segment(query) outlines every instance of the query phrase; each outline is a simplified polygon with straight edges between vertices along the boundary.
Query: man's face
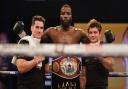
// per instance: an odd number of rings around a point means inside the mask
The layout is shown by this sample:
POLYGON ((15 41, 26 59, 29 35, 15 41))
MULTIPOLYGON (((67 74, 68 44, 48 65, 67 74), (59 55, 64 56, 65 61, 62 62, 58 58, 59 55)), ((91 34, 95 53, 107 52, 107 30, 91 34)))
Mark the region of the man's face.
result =
POLYGON ((90 38, 91 43, 95 43, 99 41, 100 41, 101 34, 97 28, 95 27, 91 28, 90 28, 88 32, 89 40, 90 38))
POLYGON ((61 24, 64 26, 69 26, 71 23, 72 19, 72 15, 71 8, 67 7, 63 7, 62 9, 61 7, 60 18, 61 24))
POLYGON ((31 26, 31 28, 32 34, 34 38, 41 39, 41 37, 43 34, 44 27, 44 23, 41 21, 35 21, 35 24, 31 26))

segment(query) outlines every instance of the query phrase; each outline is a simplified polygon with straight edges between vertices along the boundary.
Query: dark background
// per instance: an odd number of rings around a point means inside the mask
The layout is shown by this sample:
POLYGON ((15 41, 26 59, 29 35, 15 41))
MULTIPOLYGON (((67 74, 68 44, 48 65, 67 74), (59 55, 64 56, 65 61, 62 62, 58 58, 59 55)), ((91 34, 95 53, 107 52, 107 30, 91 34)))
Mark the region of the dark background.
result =
POLYGON ((52 26, 55 26, 59 24, 59 16, 60 8, 63 4, 67 3, 67 4, 71 5, 71 6, 73 10, 73 21, 74 23, 79 22, 87 22, 91 19, 94 18, 104 23, 128 23, 128 5, 127 0, 2 0, 1 7, 2 5, 1 21, 1 27, 0 31, 3 32, 3 31, 6 32, 10 34, 10 37, 15 38, 15 37, 13 34, 12 29, 16 21, 21 20, 25 23, 25 31, 29 34, 30 34, 30 30, 27 29, 29 29, 31 24, 31 20, 32 16, 38 14, 43 16, 47 19, 46 20, 45 28, 52 26))
MULTIPOLYGON (((0 12, 1 10, 0 17, 0 33, 3 32, 7 33, 9 38, 10 42, 15 43, 17 42, 18 38, 14 33, 13 30, 12 30, 15 23, 20 20, 24 22, 25 26, 25 30, 30 36, 30 30, 31 20, 32 16, 38 14, 44 16, 46 19, 45 29, 51 26, 54 26, 59 25, 59 15, 61 6, 66 3, 70 5, 71 5, 73 12, 73 22, 75 23, 80 22, 84 23, 89 21, 90 19, 94 18, 103 23, 128 23, 128 5, 127 0, 0 0, 0 12)), ((2 81, 8 87, 5 89, 16 89, 16 76, 7 76, 1 77, 1 74, 0 76, 0 82, 2 81)), ((15 68, 10 68, 10 65, 9 68, 11 70, 15 70, 15 68)), ((10 56, 10 62, 11 60, 12 56, 11 58, 10 56)), ((13 67, 12 64, 11 66, 13 67)))

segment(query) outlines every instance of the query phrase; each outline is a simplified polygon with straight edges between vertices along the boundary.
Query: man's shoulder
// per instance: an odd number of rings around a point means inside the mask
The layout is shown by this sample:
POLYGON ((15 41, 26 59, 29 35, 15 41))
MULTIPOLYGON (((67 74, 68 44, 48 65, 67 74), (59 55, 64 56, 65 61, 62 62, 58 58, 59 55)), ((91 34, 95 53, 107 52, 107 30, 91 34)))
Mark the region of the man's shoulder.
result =
POLYGON ((84 32, 84 30, 80 28, 74 27, 74 29, 75 31, 84 32))
POLYGON ((47 30, 52 30, 57 28, 55 27, 51 27, 47 28, 47 30))
POLYGON ((57 27, 50 27, 46 29, 47 31, 56 30, 57 30, 59 26, 55 26, 57 27))
POLYGON ((83 29, 75 27, 74 26, 74 30, 81 31, 83 31, 83 29))
POLYGON ((53 31, 57 28, 55 27, 51 27, 47 28, 44 32, 44 34, 48 34, 52 32, 50 31, 53 31))
POLYGON ((86 33, 83 29, 74 27, 74 30, 80 32, 78 33, 85 34, 86 33))
POLYGON ((29 46, 34 47, 36 47, 36 43, 37 44, 33 37, 31 36, 25 36, 27 37, 23 37, 18 43, 19 44, 29 44, 29 46))
POLYGON ((18 44, 22 44, 29 43, 29 41, 33 38, 30 36, 25 36, 19 40, 18 44))
POLYGON ((25 36, 22 38, 20 39, 30 39, 32 37, 28 35, 29 36, 25 36))
POLYGON ((51 27, 47 28, 45 32, 48 33, 55 32, 61 30, 60 26, 54 26, 56 27, 51 27))

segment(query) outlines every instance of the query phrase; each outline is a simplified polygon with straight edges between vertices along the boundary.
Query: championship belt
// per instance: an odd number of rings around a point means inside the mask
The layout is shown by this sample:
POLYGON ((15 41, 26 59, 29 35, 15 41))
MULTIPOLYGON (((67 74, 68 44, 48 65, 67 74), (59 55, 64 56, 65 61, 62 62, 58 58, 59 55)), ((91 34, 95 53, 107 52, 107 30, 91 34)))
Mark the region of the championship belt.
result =
POLYGON ((81 58, 73 56, 69 57, 61 56, 61 57, 54 59, 52 63, 52 72, 57 75, 64 78, 68 79, 72 79, 75 78, 80 75, 81 68, 81 64, 80 59, 81 58))

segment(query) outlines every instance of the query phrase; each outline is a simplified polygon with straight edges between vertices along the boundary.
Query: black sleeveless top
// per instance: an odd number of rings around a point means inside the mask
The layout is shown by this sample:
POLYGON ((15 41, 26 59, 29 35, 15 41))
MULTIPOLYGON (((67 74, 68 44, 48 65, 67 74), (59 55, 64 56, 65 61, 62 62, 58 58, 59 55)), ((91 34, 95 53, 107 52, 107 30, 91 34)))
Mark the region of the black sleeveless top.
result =
MULTIPOLYGON (((43 61, 42 64, 43 65, 41 69, 37 68, 35 67, 37 66, 34 67, 29 71, 23 74, 18 73, 20 74, 18 74, 18 78, 16 79, 18 79, 17 84, 18 82, 18 89, 45 89, 44 86, 44 80, 45 68, 44 64, 45 66, 45 61, 43 61)), ((29 61, 33 59, 33 57, 19 56, 18 55, 17 59, 20 60, 19 58, 25 59, 25 60, 29 61)), ((25 40, 23 40, 19 43, 22 44, 28 44, 29 42, 25 40)))
POLYGON ((82 64, 82 65, 86 67, 86 76, 87 80, 86 84, 87 88, 89 86, 94 86, 92 87, 97 86, 107 86, 108 84, 108 75, 109 73, 107 69, 105 69, 105 68, 98 59, 98 57, 85 57, 84 59, 83 57, 82 64))
MULTIPOLYGON (((35 67, 33 68, 29 71, 23 74, 20 74, 19 72, 18 79, 18 87, 22 87, 21 86, 26 88, 27 89, 44 89, 44 70, 45 72, 44 67, 44 63, 42 64, 43 66, 43 68, 41 69, 35 67)), ((31 58, 33 57, 20 57, 18 58, 23 58, 29 60, 33 59, 31 58)))

